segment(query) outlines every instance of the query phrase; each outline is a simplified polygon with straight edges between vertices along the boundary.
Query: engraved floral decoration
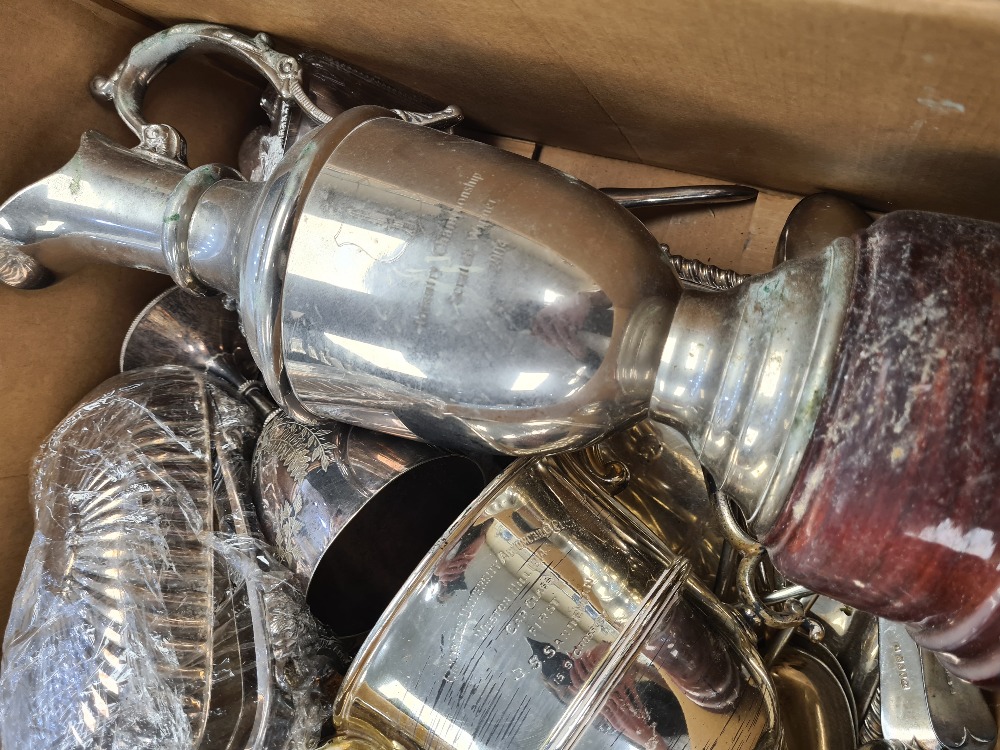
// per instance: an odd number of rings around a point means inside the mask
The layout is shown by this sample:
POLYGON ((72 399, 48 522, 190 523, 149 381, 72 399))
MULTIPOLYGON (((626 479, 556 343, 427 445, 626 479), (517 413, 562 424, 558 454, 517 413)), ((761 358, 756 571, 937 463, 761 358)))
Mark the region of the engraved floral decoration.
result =
MULTIPOLYGON (((291 481, 291 487, 281 488, 276 492, 276 496, 283 499, 276 506, 274 526, 274 544, 280 558, 287 564, 292 564, 294 557, 289 550, 295 547, 295 540, 303 528, 301 517, 304 503, 302 486, 311 468, 319 467, 326 472, 334 458, 329 439, 332 431, 314 429, 277 414, 265 427, 254 458, 254 473, 262 478, 262 457, 272 460, 286 472, 291 481)), ((276 481, 277 477, 272 475, 269 480, 276 481)))

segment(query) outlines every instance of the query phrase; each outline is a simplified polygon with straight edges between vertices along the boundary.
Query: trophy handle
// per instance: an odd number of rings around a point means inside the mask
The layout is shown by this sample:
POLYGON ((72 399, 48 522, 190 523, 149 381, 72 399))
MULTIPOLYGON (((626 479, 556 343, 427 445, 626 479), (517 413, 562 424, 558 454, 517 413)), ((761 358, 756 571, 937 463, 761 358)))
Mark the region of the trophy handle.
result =
POLYGON ((322 125, 333 119, 311 101, 303 88, 301 67, 296 59, 273 49, 268 35, 262 33, 251 37, 219 25, 200 23, 178 25, 160 32, 137 44, 110 77, 98 76, 91 81, 91 90, 96 97, 113 102, 119 115, 140 140, 138 150, 186 165, 186 141, 177 130, 167 124, 151 124, 143 118, 141 110, 146 90, 151 80, 165 67, 183 53, 192 50, 223 53, 240 59, 262 74, 284 100, 294 101, 309 118, 322 125))

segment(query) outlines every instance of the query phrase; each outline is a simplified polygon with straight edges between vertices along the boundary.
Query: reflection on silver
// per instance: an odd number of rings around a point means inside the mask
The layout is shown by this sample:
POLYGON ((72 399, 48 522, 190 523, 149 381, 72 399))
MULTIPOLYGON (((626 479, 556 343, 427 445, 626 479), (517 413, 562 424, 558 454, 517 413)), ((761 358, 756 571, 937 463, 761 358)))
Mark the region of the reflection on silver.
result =
MULTIPOLYGON (((175 286, 154 299, 134 320, 121 350, 122 369, 174 363, 195 368, 223 381, 256 406, 264 422, 253 456, 253 490, 265 535, 285 564, 292 570, 315 615, 343 637, 365 633, 431 545, 485 485, 482 472, 472 460, 420 443, 335 423, 316 428, 296 423, 280 412, 252 378, 258 376, 234 311, 228 310, 220 299, 196 297, 175 286)), ((344 644, 348 657, 351 643, 344 644)))
POLYGON ((373 424, 380 429, 463 447, 521 453, 580 446, 645 411, 652 374, 617 368, 614 359, 630 312, 635 314, 628 348, 643 347, 643 332, 655 335, 671 305, 657 301, 675 287, 649 235, 631 216, 601 194, 535 162, 479 144, 385 118, 365 122, 339 144, 311 185, 285 273, 280 334, 290 392, 282 395, 288 408, 317 416, 373 424), (646 289, 604 289, 596 274, 611 261, 573 262, 572 255, 610 232, 621 236, 614 253, 620 263, 632 261, 647 273, 646 289), (433 154, 433 160, 407 167, 402 161, 370 159, 375 142, 378 150, 414 159, 433 154), (571 232, 548 219, 564 210, 577 217, 571 232), (529 182, 548 197, 541 202, 517 188, 529 182), (598 393, 620 395, 612 402, 598 393))
POLYGON ((136 747, 151 741, 174 744, 179 736, 197 744, 205 731, 213 665, 211 649, 216 591, 212 549, 199 543, 201 530, 212 527, 207 393, 185 371, 110 383, 59 425, 42 450, 33 477, 37 530, 20 585, 4 651, 3 745, 13 747, 68 747, 76 735, 83 747, 110 748, 134 735, 136 747))
POLYGON ((819 193, 808 196, 797 203, 787 218, 777 244, 774 262, 778 264, 789 260, 814 256, 820 252, 836 239, 850 236, 872 224, 872 218, 853 202, 832 194, 819 193))
MULTIPOLYGON (((307 50, 296 56, 302 68, 305 87, 309 96, 323 112, 336 116, 355 106, 374 105, 392 110, 399 109, 414 112, 437 112, 445 108, 445 104, 370 72, 316 50, 307 50)), ((260 181, 267 179, 280 160, 294 143, 317 125, 288 99, 282 97, 270 84, 262 94, 261 103, 271 122, 270 127, 260 126, 246 136, 241 146, 239 160, 240 171, 249 179, 260 181)))
POLYGON ((857 707, 862 722, 868 719, 879 682, 879 651, 878 618, 873 615, 844 605, 827 597, 819 596, 811 610, 811 615, 820 619, 824 627, 823 642, 837 660, 845 672, 854 702, 857 707))
POLYGON ((671 557, 662 544, 610 499, 579 454, 521 460, 510 467, 460 519, 425 559, 377 625, 345 678, 336 706, 337 723, 346 738, 374 729, 407 748, 481 749, 562 747, 595 748, 781 748, 772 684, 746 633, 704 589, 685 577, 687 563, 671 557))
MULTIPOLYGON (((120 367, 122 371, 165 365, 182 365, 206 373, 239 391, 259 375, 239 326, 238 315, 218 298, 207 299, 194 296, 177 287, 171 287, 156 297, 137 315, 125 337, 120 354, 120 367)), ((272 409, 264 409, 263 417, 272 409)))
POLYGON ((588 449, 599 456, 603 463, 618 463, 628 471, 628 480, 614 495, 615 501, 623 506, 659 537, 674 554, 686 558, 691 564, 691 573, 709 588, 713 586, 719 569, 723 538, 717 524, 701 467, 686 440, 673 429, 651 420, 645 420, 634 427, 621 431, 588 449))
POLYGON ((252 411, 190 369, 167 367, 121 374, 90 395, 54 432, 42 449, 32 477, 37 529, 17 592, 0 671, 0 737, 5 747, 86 748, 156 747, 172 750, 278 750, 313 736, 317 721, 311 682, 317 674, 304 604, 288 594, 283 574, 256 545, 255 528, 243 509, 249 475, 245 457, 250 436, 258 428, 252 411))
POLYGON ((978 689, 948 674, 932 653, 920 648, 908 634, 904 625, 879 618, 881 726, 884 737, 909 742, 927 748, 991 750, 997 742, 997 724, 993 713, 978 689))
POLYGON ((335 423, 316 428, 301 425, 279 413, 271 416, 261 436, 254 458, 254 479, 264 531, 277 552, 295 573, 314 614, 343 637, 366 633, 432 544, 477 495, 484 485, 482 473, 473 461, 461 456, 445 453, 424 444, 335 423))
POLYGON ((782 651, 778 660, 771 668, 781 708, 788 746, 805 750, 853 750, 857 747, 856 732, 856 711, 842 669, 830 653, 824 646, 801 637, 793 637, 792 642, 782 651))
POLYGON ((0 282, 17 288, 28 289, 44 286, 51 282, 51 274, 34 258, 18 250, 18 244, 4 239, 0 236, 0 282))
POLYGON ((840 239, 817 256, 783 264, 779 269, 753 278, 726 292, 686 291, 675 313, 656 376, 651 411, 653 417, 676 427, 688 437, 698 457, 719 483, 718 488, 739 505, 753 534, 772 525, 797 471, 815 420, 815 407, 825 390, 844 314, 843 301, 853 281, 853 244, 840 239))
MULTIPOLYGON (((221 291, 239 302, 244 330, 269 392, 299 421, 337 420, 461 449, 521 454, 583 447, 650 413, 685 434, 724 492, 735 498, 755 530, 766 528, 781 507, 815 423, 815 405, 826 389, 853 270, 855 247, 849 242, 834 243, 817 257, 795 261, 727 292, 682 294, 653 237, 631 214, 605 195, 546 165, 409 122, 377 107, 357 107, 316 129, 292 147, 263 184, 222 179, 207 188, 188 215, 167 212, 191 191, 179 162, 118 147, 89 134, 71 164, 0 206, 0 235, 28 251, 44 236, 73 236, 75 250, 95 258, 153 269, 221 291), (186 237, 186 252, 169 252, 170 237, 186 237), (189 218, 187 230, 164 232, 164 226, 189 218)), ((273 72, 264 41, 208 25, 163 32, 137 47, 114 82, 115 104, 133 127, 145 132, 136 106, 145 81, 186 46, 225 49, 273 72)), ((298 80, 294 64, 280 81, 298 80)))
POLYGON ((707 204, 740 202, 756 199, 758 192, 755 188, 737 185, 701 185, 657 188, 601 188, 603 192, 624 207, 631 208, 659 206, 678 206, 694 204, 707 204))
POLYGON ((700 288, 723 291, 729 289, 751 278, 746 274, 742 274, 730 269, 726 269, 693 259, 671 254, 666 246, 661 245, 679 279, 684 283, 700 288))
POLYGON ((283 98, 293 101, 317 123, 328 123, 331 117, 315 106, 302 87, 301 70, 298 61, 273 49, 269 37, 263 33, 251 38, 222 26, 200 23, 176 25, 160 32, 132 49, 129 55, 109 77, 99 76, 92 79, 91 90, 96 96, 113 102, 122 119, 140 140, 139 149, 153 156, 182 163, 186 162, 186 144, 182 136, 169 125, 147 123, 141 113, 141 106, 149 83, 164 67, 186 51, 222 52, 236 57, 261 73, 283 98))

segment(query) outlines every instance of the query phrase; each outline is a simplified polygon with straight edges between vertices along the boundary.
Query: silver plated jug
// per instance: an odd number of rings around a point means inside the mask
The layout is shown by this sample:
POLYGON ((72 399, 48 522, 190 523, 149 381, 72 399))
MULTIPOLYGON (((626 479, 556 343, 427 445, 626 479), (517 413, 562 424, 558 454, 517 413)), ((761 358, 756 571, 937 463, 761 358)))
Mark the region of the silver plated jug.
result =
POLYGON ((92 132, 85 135, 78 153, 64 169, 17 194, 0 207, 0 244, 11 261, 8 282, 25 284, 26 249, 53 238, 68 238, 66 252, 167 273, 181 286, 198 294, 214 288, 237 301, 251 351, 275 400, 300 421, 337 420, 463 449, 519 454, 581 447, 649 414, 680 429, 729 493, 763 524, 775 516, 788 490, 815 419, 806 407, 826 386, 853 267, 853 250, 841 245, 725 294, 682 292, 655 240, 636 218, 603 193, 545 165, 434 129, 457 119, 454 110, 427 117, 373 107, 356 107, 331 120, 304 95, 295 59, 272 51, 263 37, 250 38, 219 26, 192 24, 171 28, 138 45, 111 77, 97 84, 141 140, 137 149, 125 149, 92 132), (257 67, 286 98, 322 125, 294 145, 264 183, 246 183, 235 170, 220 165, 186 168, 184 139, 168 125, 146 123, 139 110, 148 80, 172 58, 188 49, 226 51, 257 67))
POLYGON ((295 59, 272 51, 265 37, 250 38, 221 27, 197 23, 171 28, 138 45, 111 77, 97 83, 141 141, 132 151, 89 133, 69 165, 0 205, 1 276, 16 285, 36 284, 42 274, 25 251, 50 238, 72 237, 66 248, 105 260, 164 272, 193 293, 217 289, 237 302, 250 347, 272 397, 302 422, 331 418, 446 446, 519 454, 580 448, 649 415, 682 431, 722 494, 734 501, 783 574, 841 601, 919 626, 921 642, 943 654, 954 673, 985 683, 1000 678, 1000 607, 995 606, 1000 549, 981 559, 966 547, 935 544, 927 535, 1000 531, 993 476, 977 469, 1000 462, 1000 431, 990 404, 1000 399, 1000 359, 986 342, 1000 337, 1000 317, 992 301, 1000 291, 1000 268, 992 259, 1000 242, 1000 225, 916 212, 894 212, 855 238, 838 238, 812 257, 792 260, 727 292, 682 291, 649 231, 610 197, 552 168, 434 129, 456 121, 454 108, 429 115, 359 106, 330 119, 303 92, 295 59), (248 183, 220 164, 186 169, 183 139, 170 126, 145 122, 140 106, 148 81, 172 58, 188 49, 226 51, 258 68, 284 97, 321 125, 291 148, 264 183, 248 183), (914 561, 934 554, 938 576, 913 589, 914 561), (875 513, 863 544, 856 544, 854 522, 860 508, 875 513), (892 538, 894 553, 873 562, 864 550, 892 538), (953 576, 975 596, 954 597, 953 576))

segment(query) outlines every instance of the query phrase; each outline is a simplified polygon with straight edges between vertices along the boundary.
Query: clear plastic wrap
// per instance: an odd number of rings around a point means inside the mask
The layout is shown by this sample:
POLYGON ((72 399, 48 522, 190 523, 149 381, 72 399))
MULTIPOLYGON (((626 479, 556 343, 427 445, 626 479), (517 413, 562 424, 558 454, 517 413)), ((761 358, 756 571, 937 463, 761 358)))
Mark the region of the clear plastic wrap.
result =
POLYGON ((103 750, 276 749, 313 747, 328 711, 321 685, 329 670, 322 636, 287 570, 274 560, 259 539, 255 515, 247 506, 248 459, 259 424, 254 411, 200 373, 182 367, 163 367, 124 373, 98 389, 55 429, 36 457, 32 479, 35 530, 7 628, 0 679, 0 745, 11 750, 103 750))

